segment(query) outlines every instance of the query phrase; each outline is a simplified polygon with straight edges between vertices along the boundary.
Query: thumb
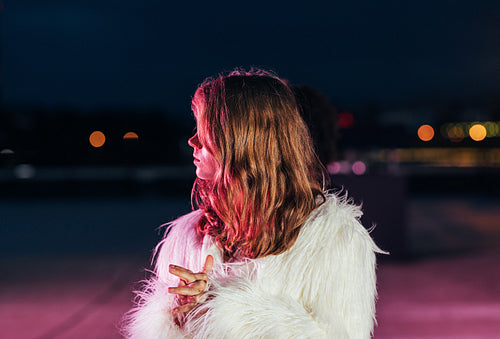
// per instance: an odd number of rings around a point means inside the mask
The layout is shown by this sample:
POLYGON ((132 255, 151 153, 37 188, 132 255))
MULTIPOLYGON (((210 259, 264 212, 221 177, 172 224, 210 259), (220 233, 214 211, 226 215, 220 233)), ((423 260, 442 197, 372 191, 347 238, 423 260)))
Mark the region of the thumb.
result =
POLYGON ((211 272, 213 265, 214 261, 213 256, 209 255, 206 258, 203 271, 202 272, 207 274, 211 272))

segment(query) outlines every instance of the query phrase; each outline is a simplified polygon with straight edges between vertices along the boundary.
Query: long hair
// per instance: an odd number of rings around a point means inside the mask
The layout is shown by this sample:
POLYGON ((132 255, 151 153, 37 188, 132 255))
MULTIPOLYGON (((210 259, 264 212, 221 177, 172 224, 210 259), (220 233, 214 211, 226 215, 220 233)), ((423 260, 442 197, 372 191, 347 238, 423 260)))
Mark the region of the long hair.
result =
POLYGON ((213 181, 196 179, 192 193, 193 204, 205 212, 198 224, 198 232, 213 236, 217 244, 228 258, 248 257, 257 258, 284 252, 294 244, 302 225, 310 214, 325 198, 323 192, 324 171, 314 151, 308 129, 300 116, 293 92, 285 82, 273 74, 262 71, 235 71, 227 75, 205 80, 196 91, 192 103, 192 108, 198 122, 198 138, 220 165, 213 181))

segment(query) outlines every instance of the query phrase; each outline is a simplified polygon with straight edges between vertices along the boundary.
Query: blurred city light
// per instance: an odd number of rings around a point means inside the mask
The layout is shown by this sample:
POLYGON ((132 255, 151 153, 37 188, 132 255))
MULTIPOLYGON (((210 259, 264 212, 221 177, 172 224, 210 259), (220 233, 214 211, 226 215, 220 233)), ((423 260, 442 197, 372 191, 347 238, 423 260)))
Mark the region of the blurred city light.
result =
POLYGON ((453 142, 459 142, 468 137, 476 141, 480 141, 486 138, 492 138, 500 136, 500 122, 489 121, 483 122, 479 122, 469 122, 447 123, 441 125, 440 130, 441 134, 444 138, 449 139, 453 142))
POLYGON ((14 154, 14 151, 10 149, 6 149, 8 148, 4 149, 1 151, 0 150, 0 154, 14 154))
POLYGON ((137 139, 139 138, 137 134, 134 132, 127 132, 123 137, 124 140, 137 139))
POLYGON ((36 172, 34 166, 30 164, 21 164, 14 167, 14 176, 20 179, 29 179, 34 177, 36 172))
POLYGON ((500 167, 500 148, 481 148, 463 147, 461 148, 419 148, 397 149, 399 159, 401 164, 420 164, 441 167, 500 167))
POLYGON ((435 133, 433 128, 429 125, 424 125, 420 126, 417 132, 419 138, 423 141, 429 141, 433 139, 435 133))
POLYGON ((465 137, 465 133, 461 126, 456 125, 449 129, 447 133, 448 138, 453 142, 458 142, 462 141, 465 137))
POLYGON ((481 141, 485 139, 487 135, 487 131, 485 127, 483 125, 479 124, 474 124, 469 130, 469 134, 471 138, 475 141, 481 141))
POLYGON ((327 169, 330 174, 349 174, 351 171, 351 167, 352 169, 351 163, 348 161, 343 160, 343 161, 334 162, 327 165, 327 169))
POLYGON ((442 137, 447 138, 448 138, 448 132, 451 128, 453 125, 451 123, 448 123, 441 125, 440 130, 442 137))
POLYGON ((102 147, 104 144, 106 140, 105 134, 100 131, 95 131, 93 132, 92 132, 89 138, 89 141, 92 146, 96 148, 102 147))
POLYGON ((345 161, 340 161, 339 164, 340 166, 339 173, 343 174, 347 174, 351 172, 351 165, 349 161, 347 161, 343 160, 345 161))
POLYGON ((366 166, 364 162, 360 161, 357 161, 353 163, 352 168, 353 173, 357 175, 363 175, 366 171, 366 166))
POLYGON ((327 165, 327 169, 330 174, 338 174, 340 171, 340 166, 339 162, 334 162, 327 165))
POLYGON ((338 114, 338 124, 340 128, 345 129, 351 128, 354 124, 354 118, 352 114, 348 112, 342 112, 338 114))
POLYGON ((487 137, 495 137, 500 136, 500 132, 499 123, 489 121, 484 123, 484 127, 486 128, 487 132, 487 137))

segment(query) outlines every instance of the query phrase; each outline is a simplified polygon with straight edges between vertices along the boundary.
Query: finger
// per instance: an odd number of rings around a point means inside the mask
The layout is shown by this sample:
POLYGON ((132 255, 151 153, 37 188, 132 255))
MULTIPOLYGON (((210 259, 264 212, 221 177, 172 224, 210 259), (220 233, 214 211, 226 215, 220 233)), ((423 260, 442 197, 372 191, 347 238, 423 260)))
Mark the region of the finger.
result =
POLYGON ((207 255, 206 260, 204 266, 204 268, 202 272, 203 273, 207 274, 211 272, 213 265, 214 261, 213 256, 209 255, 207 255))
POLYGON ((201 293, 205 291, 206 286, 206 282, 202 281, 197 281, 195 282, 185 286, 175 287, 170 287, 168 288, 168 292, 173 294, 186 295, 193 296, 201 293))
POLYGON ((193 297, 192 297, 197 304, 204 303, 208 298, 207 299, 207 294, 205 293, 201 293, 197 295, 193 297))
POLYGON ((196 305, 196 303, 194 302, 187 304, 177 307, 172 310, 173 313, 182 313, 187 312, 193 309, 196 305))
POLYGON ((179 266, 173 265, 169 265, 169 272, 174 275, 185 281, 188 284, 196 280, 195 274, 191 271, 185 268, 179 266))
POLYGON ((186 282, 184 280, 180 279, 179 280, 178 287, 182 286, 186 286, 186 282))
POLYGON ((178 300, 180 305, 186 304, 191 302, 190 298, 193 298, 190 296, 178 295, 178 300))

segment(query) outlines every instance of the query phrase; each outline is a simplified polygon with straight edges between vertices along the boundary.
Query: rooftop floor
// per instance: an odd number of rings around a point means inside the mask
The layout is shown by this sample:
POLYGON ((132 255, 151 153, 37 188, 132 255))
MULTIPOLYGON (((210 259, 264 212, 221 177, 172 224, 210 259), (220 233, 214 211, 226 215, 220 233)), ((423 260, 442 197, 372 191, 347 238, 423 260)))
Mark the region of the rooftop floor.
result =
MULTIPOLYGON (((378 270, 379 300, 377 306, 378 325, 375 331, 375 338, 497 338, 500 331, 500 271, 497 266, 500 261, 500 212, 496 207, 498 201, 466 200, 458 198, 441 199, 420 198, 411 200, 409 208, 411 247, 414 254, 413 259, 404 261, 381 261, 378 270)), ((45 338, 55 339, 62 338, 120 338, 119 327, 121 317, 130 308, 135 283, 145 277, 149 253, 144 254, 100 255, 95 254, 63 256, 50 255, 18 257, 1 260, 0 299, 0 337, 12 339, 45 338)))

